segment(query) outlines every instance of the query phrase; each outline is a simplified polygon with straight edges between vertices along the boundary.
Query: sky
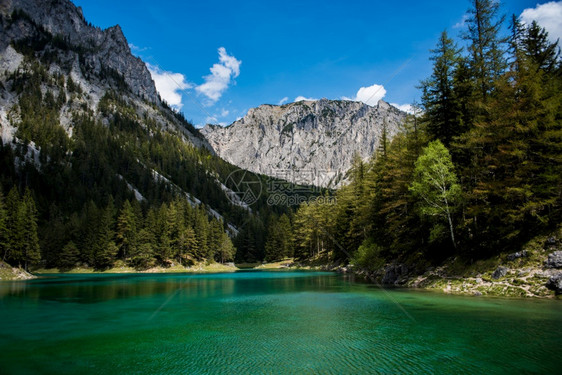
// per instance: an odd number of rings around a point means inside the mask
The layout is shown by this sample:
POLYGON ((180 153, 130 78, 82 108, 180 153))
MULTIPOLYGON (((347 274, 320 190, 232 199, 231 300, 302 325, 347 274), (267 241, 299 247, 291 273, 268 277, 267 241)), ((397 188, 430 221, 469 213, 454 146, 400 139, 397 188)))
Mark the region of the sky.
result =
MULTIPOLYGON (((133 53, 146 62, 162 98, 198 127, 209 123, 227 125, 244 116, 249 109, 264 104, 283 104, 305 99, 345 99, 362 101, 374 106, 380 98, 404 109, 420 97, 419 82, 431 75, 430 49, 434 48, 440 33, 445 29, 462 44, 460 36, 465 29, 465 14, 470 5, 468 0, 381 1, 377 0, 355 1, 308 0, 268 1, 196 0, 179 1, 159 0, 72 0, 75 4, 82 7, 86 20, 104 29, 119 23, 133 53)), ((519 15, 527 22, 535 19, 548 30, 552 38, 562 37, 562 1, 503 0, 501 10, 506 16, 519 15)))

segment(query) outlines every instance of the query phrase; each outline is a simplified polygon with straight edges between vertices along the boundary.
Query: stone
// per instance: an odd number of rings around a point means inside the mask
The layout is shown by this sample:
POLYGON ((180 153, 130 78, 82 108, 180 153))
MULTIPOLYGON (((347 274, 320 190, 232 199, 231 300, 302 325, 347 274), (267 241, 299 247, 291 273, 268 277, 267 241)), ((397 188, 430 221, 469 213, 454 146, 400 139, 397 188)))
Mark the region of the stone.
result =
POLYGON ((385 267, 383 276, 381 282, 384 285, 397 285, 401 283, 401 279, 405 277, 408 271, 408 267, 403 264, 392 264, 385 267))
POLYGON ((207 125, 201 131, 216 154, 240 168, 302 184, 336 188, 345 182, 345 173, 350 169, 354 155, 358 154, 364 161, 370 158, 378 148, 386 124, 386 135, 389 140, 400 131, 400 127, 406 117, 405 113, 381 100, 377 105, 371 106, 355 101, 322 99, 314 101, 303 101, 282 105, 263 105, 249 110, 247 115, 227 127, 215 125, 207 125))
POLYGON ((550 254, 549 254, 547 259, 545 262, 545 266, 548 268, 562 268, 562 251, 556 251, 550 254))
POLYGON ((480 291, 476 291, 472 294, 475 296, 482 296, 482 293, 480 291))
POLYGON ((517 252, 507 255, 507 259, 508 261, 512 261, 519 258, 526 257, 528 256, 528 254, 527 250, 522 250, 521 252, 517 252))
POLYGON ((506 276, 507 272, 507 268, 502 266, 500 266, 491 274, 492 279, 498 279, 502 277, 506 276))
POLYGON ((556 246, 557 242, 557 238, 553 236, 552 236, 546 239, 544 246, 545 249, 550 249, 556 246))
POLYGON ((475 280, 475 281, 477 284, 481 284, 483 281, 483 279, 479 277, 478 276, 475 280))
POLYGON ((555 291, 556 294, 562 294, 562 272, 551 276, 546 285, 546 287, 550 289, 555 291))
MULTIPOLYGON (((112 70, 118 72, 133 93, 154 103, 159 103, 157 91, 148 68, 142 60, 132 54, 128 43, 119 25, 105 29, 97 28, 88 24, 83 15, 81 10, 69 1, 52 1, 47 7, 44 0, 12 0, 8 5, 8 14, 15 8, 24 10, 33 20, 37 24, 41 25, 53 35, 61 35, 68 39, 70 44, 83 47, 81 62, 88 71, 99 73, 103 70, 112 70)), ((21 35, 9 35, 7 40, 24 37, 35 32, 33 28, 24 29, 19 28, 17 32, 21 35)), ((4 49, 4 41, 0 41, 0 51, 4 49)))

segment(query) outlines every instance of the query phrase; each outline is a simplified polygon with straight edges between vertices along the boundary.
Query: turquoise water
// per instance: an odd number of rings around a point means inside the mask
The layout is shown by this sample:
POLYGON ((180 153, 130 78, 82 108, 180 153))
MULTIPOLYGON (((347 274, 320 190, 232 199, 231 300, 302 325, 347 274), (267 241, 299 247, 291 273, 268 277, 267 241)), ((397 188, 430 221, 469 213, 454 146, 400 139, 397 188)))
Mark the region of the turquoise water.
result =
POLYGON ((562 372, 562 301, 518 300, 450 296, 420 291, 383 290, 375 286, 354 282, 337 274, 316 272, 239 272, 231 274, 205 274, 52 275, 46 278, 23 282, 0 282, 0 374, 46 373, 59 374, 159 374, 372 374, 473 373, 499 374, 532 373, 554 374, 562 372))

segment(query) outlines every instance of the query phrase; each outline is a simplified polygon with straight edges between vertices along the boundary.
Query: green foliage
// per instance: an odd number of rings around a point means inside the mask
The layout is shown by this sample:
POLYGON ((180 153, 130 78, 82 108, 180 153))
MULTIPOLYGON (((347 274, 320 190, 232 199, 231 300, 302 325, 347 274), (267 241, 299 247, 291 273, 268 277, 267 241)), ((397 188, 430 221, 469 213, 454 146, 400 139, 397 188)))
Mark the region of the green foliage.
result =
POLYGON ((269 262, 283 259, 287 257, 293 257, 293 251, 292 226, 289 217, 284 214, 280 218, 273 217, 271 220, 268 231, 268 236, 265 248, 265 260, 269 262))
POLYGON ((350 263, 356 266, 372 271, 376 270, 384 265, 384 259, 382 255, 382 247, 375 243, 372 238, 367 238, 359 247, 355 253, 350 261, 350 263))
POLYGON ((432 53, 433 73, 422 85, 423 118, 408 118, 403 131, 390 142, 384 141, 368 164, 356 159, 349 175, 349 183, 337 192, 337 204, 329 208, 308 204, 302 205, 295 215, 293 233, 297 257, 314 257, 319 243, 337 259, 350 259, 364 268, 377 268, 386 261, 442 261, 453 254, 471 260, 489 257, 507 248, 515 249, 536 233, 547 232, 562 221, 562 85, 557 43, 549 43, 545 30, 535 23, 523 27, 515 18, 509 60, 505 46, 506 38, 500 35, 503 18, 498 17, 499 3, 489 0, 473 0, 468 19, 468 31, 463 37, 469 44, 463 53, 444 31, 432 53))
POLYGON ((58 264, 59 262, 59 268, 62 272, 70 270, 75 267, 76 267, 80 260, 80 253, 78 248, 74 242, 69 241, 63 248, 59 255, 58 264))
MULTIPOLYGON (((453 245, 456 246, 455 242, 452 215, 460 201, 462 193, 449 152, 445 146, 438 140, 429 143, 417 160, 415 164, 414 178, 411 184, 410 189, 414 195, 423 199, 418 205, 421 214, 425 215, 442 217, 447 220, 453 245)), ((432 237, 435 238, 435 228, 432 237)))

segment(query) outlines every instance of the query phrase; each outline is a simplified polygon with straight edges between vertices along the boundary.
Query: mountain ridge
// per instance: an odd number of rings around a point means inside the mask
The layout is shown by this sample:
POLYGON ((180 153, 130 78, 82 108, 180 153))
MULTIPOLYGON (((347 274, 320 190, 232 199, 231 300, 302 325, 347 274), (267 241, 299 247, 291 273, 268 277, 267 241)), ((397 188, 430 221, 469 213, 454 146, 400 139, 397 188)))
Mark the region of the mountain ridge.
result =
POLYGON ((354 101, 321 99, 317 101, 302 101, 280 105, 264 104, 249 110, 244 117, 225 127, 207 125, 200 130, 216 153, 225 160, 239 167, 253 172, 286 179, 295 183, 335 188, 341 186, 345 181, 345 176, 356 153, 365 161, 377 150, 383 137, 388 141, 401 130, 402 125, 406 119, 405 113, 381 100, 375 107, 354 101))

